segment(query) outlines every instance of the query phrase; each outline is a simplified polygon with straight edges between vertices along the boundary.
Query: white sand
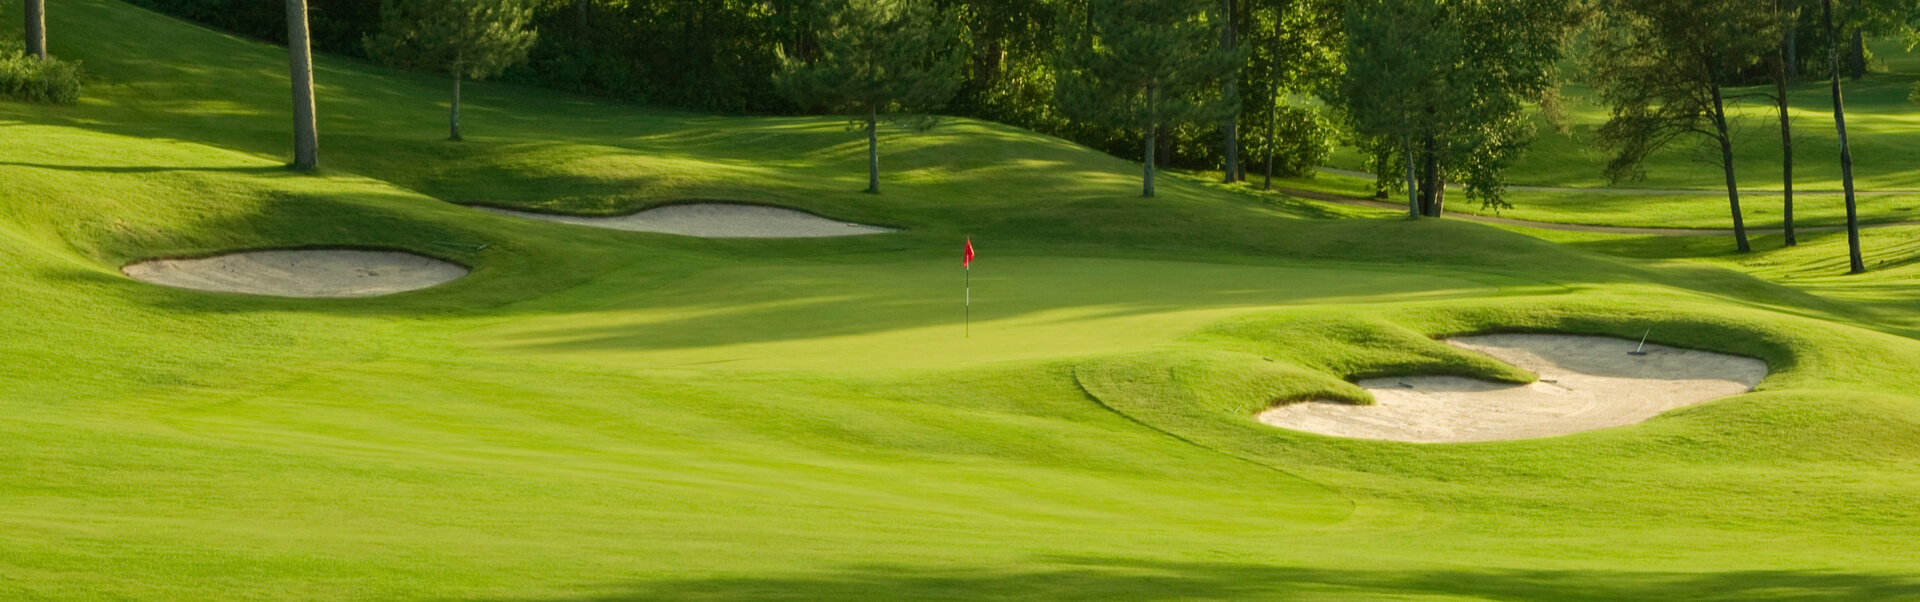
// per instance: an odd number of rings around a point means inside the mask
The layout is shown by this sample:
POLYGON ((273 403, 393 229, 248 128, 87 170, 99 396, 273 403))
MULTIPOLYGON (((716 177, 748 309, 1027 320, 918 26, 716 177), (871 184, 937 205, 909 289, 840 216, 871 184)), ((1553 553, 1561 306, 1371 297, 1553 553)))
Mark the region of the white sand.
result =
POLYGON ((131 278, 159 285, 198 290, 289 297, 339 298, 376 296, 430 287, 463 277, 469 272, 467 268, 441 260, 401 252, 345 250, 273 250, 235 253, 200 259, 171 259, 146 261, 126 266, 122 271, 131 278))
POLYGON ((1558 335, 1490 335, 1456 338, 1446 343, 1488 355, 1541 376, 1537 383, 1516 385, 1456 377, 1416 376, 1362 380, 1358 384, 1376 397, 1374 406, 1314 401, 1278 406, 1257 415, 1259 421, 1273 426, 1343 437, 1414 442, 1469 442, 1544 437, 1639 423, 1671 409, 1751 391, 1768 373, 1765 363, 1754 359, 1647 344, 1645 357, 1630 355, 1638 343, 1614 338, 1558 335))
POLYGON ((504 215, 609 229, 661 233, 710 238, 797 238, 850 236, 891 232, 890 228, 842 222, 795 210, 766 206, 723 203, 700 203, 662 206, 626 216, 596 217, 543 214, 480 206, 476 208, 504 215))

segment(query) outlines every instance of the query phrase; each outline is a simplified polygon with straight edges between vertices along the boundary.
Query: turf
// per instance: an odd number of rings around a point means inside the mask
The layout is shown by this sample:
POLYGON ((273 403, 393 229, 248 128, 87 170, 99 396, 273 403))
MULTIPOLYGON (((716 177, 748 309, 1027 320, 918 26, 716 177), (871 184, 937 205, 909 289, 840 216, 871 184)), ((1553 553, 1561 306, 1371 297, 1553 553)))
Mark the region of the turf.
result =
MULTIPOLYGON (((1514 232, 1447 220, 1418 221, 1168 178, 1158 199, 1138 199, 1134 165, 1028 131, 966 120, 884 136, 885 195, 863 195, 862 142, 836 118, 735 118, 682 113, 489 84, 470 86, 466 143, 439 141, 443 81, 330 58, 320 59, 322 174, 289 174, 281 52, 105 0, 71 0, 49 14, 54 51, 97 74, 74 108, 0 103, 0 409, 0 598, 27 600, 257 600, 1220 599, 1911 599, 1920 595, 1920 567, 1910 557, 1920 482, 1919 343, 1903 265, 1854 281, 1828 277, 1833 240, 1737 259, 1689 242, 1514 232), (1651 325, 1657 342, 1761 357, 1774 371, 1758 392, 1671 413, 1642 425, 1532 441, 1440 446, 1350 441, 1264 428, 1247 415, 1273 401, 1320 396, 1363 401, 1350 378, 1405 371, 1530 378, 1430 340, 1471 331, 1559 331, 1628 335, 1651 325), (473 266, 472 276, 438 287, 373 300, 297 300, 177 291, 129 281, 116 268, 141 258, 306 245, 405 249, 473 266), (706 240, 517 220, 459 206, 474 203, 610 214, 686 197, 771 202, 905 232, 830 240, 706 240), (970 235, 978 248, 971 333, 961 324, 959 242, 970 235)), ((1888 255, 1906 248, 1896 228, 1873 234, 1888 255)))

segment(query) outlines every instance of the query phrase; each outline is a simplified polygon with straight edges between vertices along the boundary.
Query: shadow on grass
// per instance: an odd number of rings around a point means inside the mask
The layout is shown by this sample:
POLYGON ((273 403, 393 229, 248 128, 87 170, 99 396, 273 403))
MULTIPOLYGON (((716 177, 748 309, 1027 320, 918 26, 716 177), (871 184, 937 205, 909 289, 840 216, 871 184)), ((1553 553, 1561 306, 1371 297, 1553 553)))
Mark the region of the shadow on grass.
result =
POLYGON ((857 566, 828 573, 778 577, 725 577, 609 586, 607 593, 579 597, 535 599, 547 602, 603 602, 765 600, 1000 600, 1007 599, 1106 602, 1120 600, 1334 600, 1430 597, 1453 599, 1591 601, 1634 600, 1778 601, 1910 599, 1920 595, 1920 580, 1905 576, 1799 571, 1654 572, 1604 571, 1456 570, 1392 571, 1305 568, 1239 563, 1172 562, 1084 558, 1052 558, 1044 561, 1059 568, 1028 571, 981 569, 930 570, 919 567, 878 564, 857 566))
POLYGON ((180 167, 158 166, 95 166, 63 165, 23 162, 12 162, 0 161, 0 166, 22 167, 66 171, 123 174, 157 173, 166 172, 209 172, 251 174, 274 174, 286 172, 287 168, 279 166, 225 167, 180 167))

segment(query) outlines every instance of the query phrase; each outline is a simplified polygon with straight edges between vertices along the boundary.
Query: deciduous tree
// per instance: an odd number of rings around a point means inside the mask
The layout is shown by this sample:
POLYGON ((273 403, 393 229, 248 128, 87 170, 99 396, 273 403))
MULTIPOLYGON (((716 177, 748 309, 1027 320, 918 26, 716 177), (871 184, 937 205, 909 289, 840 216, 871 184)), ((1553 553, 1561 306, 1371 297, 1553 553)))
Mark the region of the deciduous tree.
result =
POLYGON ((1558 62, 1563 56, 1566 40, 1585 12, 1580 4, 1560 0, 1357 0, 1349 5, 1345 17, 1345 70, 1333 98, 1359 134, 1377 139, 1370 145, 1385 156, 1398 155, 1407 177, 1410 215, 1442 216, 1446 181, 1460 179, 1469 197, 1494 208, 1505 206, 1503 173, 1523 152, 1534 136, 1530 105, 1537 105, 1557 116, 1558 62))
POLYGON ((1643 177, 1643 161, 1654 152, 1683 137, 1698 136, 1717 144, 1739 251, 1751 251, 1741 211, 1725 85, 1736 73, 1759 63, 1777 48, 1777 29, 1783 25, 1767 10, 1759 10, 1750 0, 1697 0, 1680 4, 1669 0, 1607 0, 1599 28, 1594 29, 1588 63, 1591 81, 1610 110, 1610 119, 1595 132, 1595 142, 1610 154, 1605 173, 1612 182, 1643 177))

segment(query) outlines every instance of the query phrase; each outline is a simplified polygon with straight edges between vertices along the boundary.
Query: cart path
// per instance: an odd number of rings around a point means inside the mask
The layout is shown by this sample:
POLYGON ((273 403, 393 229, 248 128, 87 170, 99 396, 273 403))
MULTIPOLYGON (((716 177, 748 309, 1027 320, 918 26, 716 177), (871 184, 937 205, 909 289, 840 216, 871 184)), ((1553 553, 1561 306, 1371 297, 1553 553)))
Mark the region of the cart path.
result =
MULTIPOLYGON (((1652 189, 1526 186, 1514 185, 1505 188, 1512 191, 1570 193, 1642 195, 1726 195, 1725 189, 1652 189)), ((1323 173, 1366 179, 1377 178, 1374 174, 1362 171, 1325 167, 1320 167, 1316 170, 1323 173)), ((1884 189, 1864 190, 1856 189, 1855 194, 1920 194, 1920 189, 1884 189)), ((1825 195, 1843 194, 1843 190, 1809 189, 1795 188, 1795 194, 1825 195)), ((1744 194, 1763 194, 1780 195, 1785 193, 1780 190, 1743 189, 1739 191, 1744 194)), ((1448 188, 1458 189, 1457 185, 1449 184, 1448 188)))
MULTIPOLYGON (((1677 236, 1732 236, 1736 232, 1732 229, 1659 228, 1606 226, 1544 222, 1452 212, 1445 212, 1446 216, 1463 220, 1491 224, 1578 232, 1630 235, 1677 236)), ((1400 211, 1407 211, 1407 205, 1354 196, 1275 186, 1273 190, 1293 197, 1364 207, 1400 211)), ((1861 229, 1903 226, 1920 226, 1920 220, 1861 224, 1861 229)), ((1844 231, 1846 226, 1803 226, 1796 228, 1796 232, 1827 232, 1844 231)), ((1774 228, 1748 228, 1749 234, 1773 230, 1774 228)))

